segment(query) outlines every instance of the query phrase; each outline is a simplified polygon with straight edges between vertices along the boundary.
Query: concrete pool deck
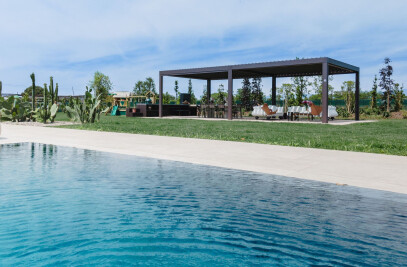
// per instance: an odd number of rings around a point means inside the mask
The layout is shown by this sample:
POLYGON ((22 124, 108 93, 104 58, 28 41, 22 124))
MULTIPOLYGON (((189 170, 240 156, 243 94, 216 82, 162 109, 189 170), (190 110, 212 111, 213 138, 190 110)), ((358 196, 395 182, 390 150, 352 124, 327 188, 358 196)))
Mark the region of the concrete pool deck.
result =
POLYGON ((131 155, 192 163, 272 174, 331 183, 342 185, 347 185, 407 194, 407 157, 355 152, 329 150, 271 145, 211 140, 145 135, 77 130, 58 128, 15 125, 1 123, 0 145, 21 142, 32 142, 65 146, 131 155))

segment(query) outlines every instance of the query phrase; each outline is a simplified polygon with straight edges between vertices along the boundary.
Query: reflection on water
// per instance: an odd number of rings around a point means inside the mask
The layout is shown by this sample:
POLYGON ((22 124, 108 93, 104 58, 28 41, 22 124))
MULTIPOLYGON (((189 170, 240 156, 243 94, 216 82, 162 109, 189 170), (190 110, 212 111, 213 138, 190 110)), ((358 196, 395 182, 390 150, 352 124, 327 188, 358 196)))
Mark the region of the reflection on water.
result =
POLYGON ((343 187, 322 183, 212 167, 90 151, 49 145, 30 144, 0 145, 0 265, 44 265, 48 264, 61 265, 126 265, 130 264, 173 265, 314 265, 402 265, 407 262, 407 213, 406 208, 407 199, 405 195, 348 187, 343 187))

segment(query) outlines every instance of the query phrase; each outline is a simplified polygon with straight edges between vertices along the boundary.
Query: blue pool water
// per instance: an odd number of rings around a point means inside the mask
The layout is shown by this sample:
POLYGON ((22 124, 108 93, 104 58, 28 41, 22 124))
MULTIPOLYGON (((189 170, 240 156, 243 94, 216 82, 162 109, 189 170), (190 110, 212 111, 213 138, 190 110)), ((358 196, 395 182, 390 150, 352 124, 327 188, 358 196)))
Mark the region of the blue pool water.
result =
POLYGON ((254 173, 204 166, 46 145, 24 143, 0 146, 0 266, 67 265, 128 265, 193 266, 265 266, 288 265, 292 266, 325 265, 399 266, 407 264, 407 197, 402 195, 254 173))

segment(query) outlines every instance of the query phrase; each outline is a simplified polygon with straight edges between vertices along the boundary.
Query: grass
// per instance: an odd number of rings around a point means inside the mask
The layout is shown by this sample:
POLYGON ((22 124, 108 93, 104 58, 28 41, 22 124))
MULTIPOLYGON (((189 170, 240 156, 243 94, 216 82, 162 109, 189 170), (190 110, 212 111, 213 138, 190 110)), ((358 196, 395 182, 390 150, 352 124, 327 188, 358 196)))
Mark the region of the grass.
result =
MULTIPOLYGON (((362 123, 343 126, 335 125, 283 123, 265 123, 230 121, 211 121, 176 119, 158 119, 115 117, 103 115, 98 123, 91 124, 60 126, 66 128, 101 131, 182 137, 234 141, 277 145, 318 148, 338 150, 377 153, 407 156, 407 120, 383 120, 372 123, 362 123)), ((59 114, 56 120, 67 120, 66 116, 59 114)))

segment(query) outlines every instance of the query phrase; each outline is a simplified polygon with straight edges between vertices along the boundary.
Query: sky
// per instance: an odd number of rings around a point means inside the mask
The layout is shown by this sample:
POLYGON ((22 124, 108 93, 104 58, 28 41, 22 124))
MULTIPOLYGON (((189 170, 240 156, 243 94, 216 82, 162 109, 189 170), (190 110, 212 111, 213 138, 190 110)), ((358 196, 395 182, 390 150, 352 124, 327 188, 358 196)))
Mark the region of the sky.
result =
MULTIPOLYGON (((68 1, 0 0, 0 80, 3 84, 3 93, 20 93, 31 84, 30 73, 35 72, 37 84, 49 83, 50 75, 59 83, 60 95, 82 94, 95 72, 100 71, 109 76, 115 91, 131 91, 138 80, 142 80, 151 75, 158 85, 158 72, 163 70, 285 60, 298 58, 330 57, 360 67, 361 71, 361 90, 370 90, 374 76, 382 66, 384 57, 391 57, 396 82, 407 85, 407 0, 336 1, 324 0, 293 1, 263 0, 210 0, 134 1, 126 0, 104 1, 72 0, 68 1)), ((337 75, 331 83, 338 91, 343 80, 354 80, 354 75, 337 75)), ((164 90, 174 94, 173 88, 175 79, 165 77, 164 90)), ((196 95, 201 96, 204 82, 193 80, 193 88, 196 95)), ((264 78, 263 90, 266 95, 270 94, 271 78, 264 78)), ((186 92, 188 80, 179 78, 180 92, 186 92)), ((216 81, 211 85, 215 89, 221 84, 227 85, 227 81, 216 81)), ((234 89, 241 87, 241 80, 234 80, 234 89)), ((277 79, 277 87, 290 79, 277 79)))

